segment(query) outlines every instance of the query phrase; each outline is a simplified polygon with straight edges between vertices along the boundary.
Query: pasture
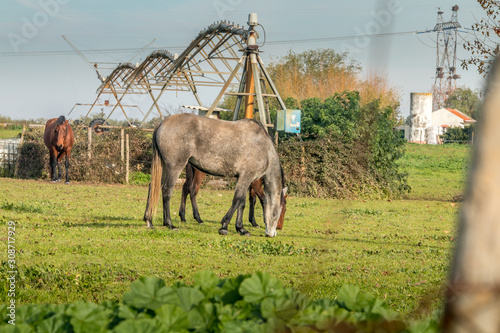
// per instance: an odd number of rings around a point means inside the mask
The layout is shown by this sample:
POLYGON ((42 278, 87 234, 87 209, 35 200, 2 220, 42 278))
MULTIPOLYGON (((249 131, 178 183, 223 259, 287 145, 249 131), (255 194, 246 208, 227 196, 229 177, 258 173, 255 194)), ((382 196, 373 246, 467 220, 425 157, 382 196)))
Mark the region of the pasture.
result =
MULTIPOLYGON (((220 221, 231 204, 233 191, 202 189, 198 196, 198 204, 204 224, 200 225, 193 219, 189 204, 186 212, 187 222, 181 223, 177 213, 173 214, 172 222, 180 231, 172 231, 161 226, 161 204, 153 222, 156 230, 147 230, 142 220, 148 191, 146 186, 107 185, 73 182, 70 186, 42 181, 34 181, 0 178, 0 215, 3 222, 0 251, 7 254, 7 220, 16 223, 16 258, 18 266, 17 297, 18 305, 30 303, 64 303, 82 300, 97 302, 119 299, 131 282, 144 275, 163 278, 168 285, 180 280, 191 284, 197 271, 210 270, 220 277, 229 277, 263 270, 282 281, 284 285, 300 291, 313 298, 335 298, 340 287, 347 284, 358 285, 362 291, 383 299, 406 318, 422 317, 439 308, 456 234, 456 221, 460 203, 454 201, 462 192, 470 147, 453 145, 437 146, 409 145, 400 166, 410 174, 409 183, 413 189, 409 197, 399 200, 338 200, 296 197, 290 193, 284 227, 274 239, 264 238, 264 228, 255 229, 250 227, 245 209, 244 226, 252 233, 252 237, 242 237, 235 232, 234 219, 229 226, 227 236, 219 236, 220 221)), ((177 212, 182 188, 176 187, 171 203, 172 211, 177 212)), ((262 226, 262 210, 258 204, 256 211, 257 222, 262 226)), ((3 300, 7 300, 7 289, 4 283, 0 292, 3 300)), ((8 270, 6 262, 2 260, 1 273, 5 277, 8 270)))

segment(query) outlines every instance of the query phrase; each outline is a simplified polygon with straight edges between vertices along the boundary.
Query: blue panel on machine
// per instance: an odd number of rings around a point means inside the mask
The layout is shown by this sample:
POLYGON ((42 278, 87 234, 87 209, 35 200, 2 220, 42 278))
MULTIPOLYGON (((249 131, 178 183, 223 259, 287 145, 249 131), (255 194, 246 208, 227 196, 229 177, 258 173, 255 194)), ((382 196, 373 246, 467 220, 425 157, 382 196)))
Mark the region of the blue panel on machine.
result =
POLYGON ((284 131, 288 133, 300 133, 301 110, 292 110, 289 109, 285 110, 279 110, 277 114, 277 131, 284 131))

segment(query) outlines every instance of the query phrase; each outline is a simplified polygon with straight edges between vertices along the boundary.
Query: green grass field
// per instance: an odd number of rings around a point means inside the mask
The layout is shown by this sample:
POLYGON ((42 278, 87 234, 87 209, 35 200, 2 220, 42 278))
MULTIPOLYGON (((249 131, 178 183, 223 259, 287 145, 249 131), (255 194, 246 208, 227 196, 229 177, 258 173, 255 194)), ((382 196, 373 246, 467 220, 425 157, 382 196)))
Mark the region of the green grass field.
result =
MULTIPOLYGON (((273 239, 264 238, 264 229, 254 229, 244 220, 252 234, 250 238, 237 235, 232 221, 227 237, 217 235, 220 220, 230 205, 233 193, 225 190, 201 190, 198 199, 200 211, 205 223, 199 226, 187 210, 188 222, 182 224, 176 213, 172 221, 180 230, 173 232, 161 227, 161 209, 157 212, 154 231, 147 230, 142 220, 148 187, 75 183, 69 186, 41 181, 31 181, 0 178, 0 215, 4 225, 0 234, 0 252, 7 254, 7 220, 16 222, 15 236, 16 258, 19 272, 17 301, 21 303, 64 303, 79 300, 95 301, 118 300, 131 282, 141 276, 156 276, 164 279, 168 285, 178 281, 191 283, 195 273, 202 270, 211 270, 220 278, 259 271, 265 271, 280 279, 285 286, 294 288, 313 298, 334 298, 342 285, 353 284, 383 300, 407 318, 422 317, 439 308, 456 234, 455 222, 460 205, 452 200, 462 193, 464 176, 469 154, 469 146, 423 146, 409 144, 401 168, 410 173, 409 182, 414 191, 403 200, 330 200, 289 196, 284 229, 273 239)), ((180 187, 174 193, 172 211, 177 212, 180 199, 180 187)), ((3 300, 7 300, 7 291, 3 284, 0 291, 3 300)), ((1 275, 6 275, 7 266, 5 260, 0 268, 1 275)), ((257 207, 257 219, 262 224, 262 209, 257 207)))
POLYGON ((22 132, 22 129, 5 129, 0 127, 0 139, 6 138, 10 138, 19 137, 22 132))

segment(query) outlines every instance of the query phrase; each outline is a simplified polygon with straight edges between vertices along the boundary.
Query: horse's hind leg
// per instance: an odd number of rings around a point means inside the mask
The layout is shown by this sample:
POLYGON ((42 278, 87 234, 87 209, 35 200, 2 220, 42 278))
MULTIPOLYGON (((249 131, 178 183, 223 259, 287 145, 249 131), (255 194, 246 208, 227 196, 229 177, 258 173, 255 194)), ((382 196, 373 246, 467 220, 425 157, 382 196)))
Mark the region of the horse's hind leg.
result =
POLYGON ((192 167, 190 168, 193 168, 194 174, 193 181, 189 189, 190 198, 192 206, 193 214, 193 216, 198 223, 202 224, 203 222, 200 216, 197 204, 197 200, 196 199, 203 180, 206 174, 198 170, 196 170, 192 167))
POLYGON ((163 225, 173 230, 177 230, 177 228, 173 225, 171 221, 170 210, 170 200, 172 196, 175 184, 183 168, 175 168, 167 166, 164 170, 168 170, 166 175, 164 179, 164 183, 162 187, 163 207, 163 225))
POLYGON ((188 164, 186 167, 186 176, 185 181, 182 187, 182 191, 181 200, 179 211, 179 215, 182 222, 186 222, 185 216, 186 202, 187 197, 189 193, 189 188, 191 184, 193 181, 193 171, 194 173, 193 167, 188 164))

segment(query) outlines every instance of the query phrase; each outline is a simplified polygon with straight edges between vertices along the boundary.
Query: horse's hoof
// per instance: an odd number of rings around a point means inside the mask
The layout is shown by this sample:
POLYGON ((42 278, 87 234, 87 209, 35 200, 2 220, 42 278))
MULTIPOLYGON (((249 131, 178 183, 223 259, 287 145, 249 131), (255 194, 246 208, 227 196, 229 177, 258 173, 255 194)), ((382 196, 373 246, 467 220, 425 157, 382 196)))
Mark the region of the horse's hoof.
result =
POLYGON ((198 224, 203 224, 205 223, 201 220, 197 220, 198 224))
POLYGON ((68 181, 66 181, 65 184, 68 185, 71 183, 68 181))
POLYGON ((218 231, 220 235, 224 235, 224 236, 228 234, 227 230, 225 229, 221 229, 223 228, 219 229, 219 231, 218 231))
POLYGON ((257 224, 252 224, 252 227, 256 228, 260 228, 261 227, 257 224))
POLYGON ((242 236, 251 236, 251 233, 245 229, 241 228, 243 229, 238 230, 239 234, 242 236))

